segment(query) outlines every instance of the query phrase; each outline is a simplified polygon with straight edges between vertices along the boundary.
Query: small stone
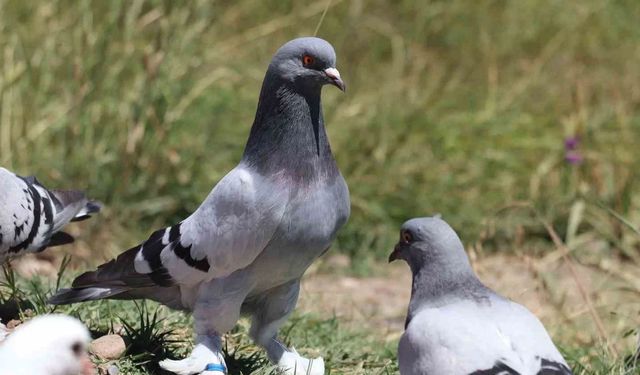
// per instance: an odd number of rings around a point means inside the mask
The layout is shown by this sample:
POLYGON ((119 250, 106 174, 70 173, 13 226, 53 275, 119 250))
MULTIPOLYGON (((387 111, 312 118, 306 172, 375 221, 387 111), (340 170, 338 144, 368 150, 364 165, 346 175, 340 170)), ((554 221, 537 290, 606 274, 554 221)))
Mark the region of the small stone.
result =
POLYGON ((120 373, 119 368, 113 363, 106 363, 99 366, 98 365, 99 374, 102 375, 119 375, 120 373))
POLYGON ((119 375, 120 372, 118 367, 115 365, 113 364, 109 366, 107 370, 108 375, 119 375))
POLYGON ((125 343, 122 337, 116 334, 112 334, 103 336, 93 341, 90 345, 89 351, 93 354, 101 359, 106 360, 113 360, 121 358, 124 353, 126 349, 125 343))
POLYGON ((8 322, 6 326, 8 330, 13 330, 22 323, 20 320, 13 319, 8 322))
POLYGON ((107 369, 107 371, 108 375, 119 375, 119 369, 116 365, 112 364, 107 369))

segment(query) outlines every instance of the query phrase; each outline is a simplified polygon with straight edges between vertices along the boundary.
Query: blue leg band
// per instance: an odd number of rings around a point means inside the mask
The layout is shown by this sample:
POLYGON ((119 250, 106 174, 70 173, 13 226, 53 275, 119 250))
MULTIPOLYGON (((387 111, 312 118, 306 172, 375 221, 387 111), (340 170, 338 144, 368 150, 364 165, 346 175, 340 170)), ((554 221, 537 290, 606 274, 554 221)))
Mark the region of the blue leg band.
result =
POLYGON ((215 364, 209 363, 211 364, 207 364, 204 370, 205 371, 209 371, 214 372, 212 371, 217 371, 221 372, 225 374, 227 373, 226 367, 222 364, 215 364))

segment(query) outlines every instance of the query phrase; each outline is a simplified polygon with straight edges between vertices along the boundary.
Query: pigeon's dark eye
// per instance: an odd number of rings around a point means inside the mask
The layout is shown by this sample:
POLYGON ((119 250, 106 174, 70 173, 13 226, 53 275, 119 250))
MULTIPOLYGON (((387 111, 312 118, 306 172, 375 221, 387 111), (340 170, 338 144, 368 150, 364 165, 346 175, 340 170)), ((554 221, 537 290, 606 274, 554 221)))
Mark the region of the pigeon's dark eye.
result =
POLYGON ((402 231, 401 236, 401 240, 406 243, 413 241, 413 237, 411 233, 407 231, 402 231))
POLYGON ((74 355, 78 356, 78 357, 82 355, 84 351, 84 347, 81 342, 77 342, 72 345, 71 350, 73 351, 74 355))
POLYGON ((308 55, 304 55, 302 59, 303 65, 306 67, 308 67, 312 65, 315 61, 315 60, 312 56, 308 55))

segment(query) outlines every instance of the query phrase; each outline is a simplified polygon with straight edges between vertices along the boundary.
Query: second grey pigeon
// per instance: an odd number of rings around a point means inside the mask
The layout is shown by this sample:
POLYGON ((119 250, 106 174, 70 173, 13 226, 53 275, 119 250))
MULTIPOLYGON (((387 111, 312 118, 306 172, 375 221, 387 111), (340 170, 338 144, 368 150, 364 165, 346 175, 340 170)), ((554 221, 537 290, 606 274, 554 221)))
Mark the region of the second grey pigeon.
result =
POLYGON ((400 239, 388 260, 404 259, 409 265, 413 274, 412 291, 404 333, 401 338, 398 349, 400 375, 571 375, 570 369, 539 320, 524 307, 501 296, 482 284, 473 271, 462 243, 455 232, 444 220, 434 217, 412 219, 404 223, 400 232, 400 239))
POLYGON ((97 202, 89 200, 83 192, 74 190, 49 190, 39 183, 35 177, 21 177, 0 166, 0 265, 9 258, 21 255, 25 253, 42 251, 46 248, 70 243, 74 240, 72 236, 62 231, 63 227, 70 222, 84 220, 100 210, 100 206, 97 202))
POLYGON ((254 122, 240 164, 219 181, 197 211, 180 223, 156 231, 145 241, 98 268, 75 279, 71 289, 61 291, 52 298, 51 303, 62 304, 101 299, 152 299, 174 308, 191 311, 195 321, 195 346, 189 357, 179 361, 167 360, 161 362, 162 368, 178 374, 218 374, 227 372, 222 353, 221 336, 233 328, 242 313, 252 318, 251 338, 266 350, 268 358, 285 374, 324 374, 324 361, 320 358, 309 361, 277 338, 279 329, 293 311, 297 302, 301 278, 308 267, 330 247, 338 231, 346 222, 350 212, 349 191, 333 157, 325 129, 321 104, 321 88, 328 83, 344 90, 344 84, 337 69, 334 48, 327 42, 318 38, 299 38, 286 43, 274 55, 264 78, 254 122))

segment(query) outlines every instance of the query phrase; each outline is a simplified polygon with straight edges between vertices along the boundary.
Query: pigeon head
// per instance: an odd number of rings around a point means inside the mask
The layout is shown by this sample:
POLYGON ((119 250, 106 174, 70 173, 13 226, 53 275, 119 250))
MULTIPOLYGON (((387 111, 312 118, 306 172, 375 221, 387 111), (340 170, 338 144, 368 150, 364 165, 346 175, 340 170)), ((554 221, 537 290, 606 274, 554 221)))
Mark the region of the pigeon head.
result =
POLYGON ((94 370, 88 355, 87 351, 90 340, 90 334, 86 327, 78 320, 64 315, 47 315, 35 318, 17 328, 0 346, 0 361, 7 363, 9 367, 9 373, 21 374, 26 373, 36 373, 44 375, 87 375, 94 374, 94 370))
POLYGON ((439 217, 425 217, 408 220, 402 226, 400 232, 400 238, 389 258, 389 262, 400 259, 405 260, 411 268, 415 272, 427 266, 446 271, 454 271, 458 269, 469 270, 470 266, 462 243, 454 230, 443 220, 439 217))
POLYGON ((340 76, 339 72, 336 68, 336 57, 335 52, 331 44, 322 39, 314 37, 305 37, 292 40, 283 45, 275 54, 269 66, 269 73, 286 82, 290 82, 301 91, 315 90, 319 91, 324 84, 331 84, 339 88, 340 90, 345 91, 345 85, 340 76))

